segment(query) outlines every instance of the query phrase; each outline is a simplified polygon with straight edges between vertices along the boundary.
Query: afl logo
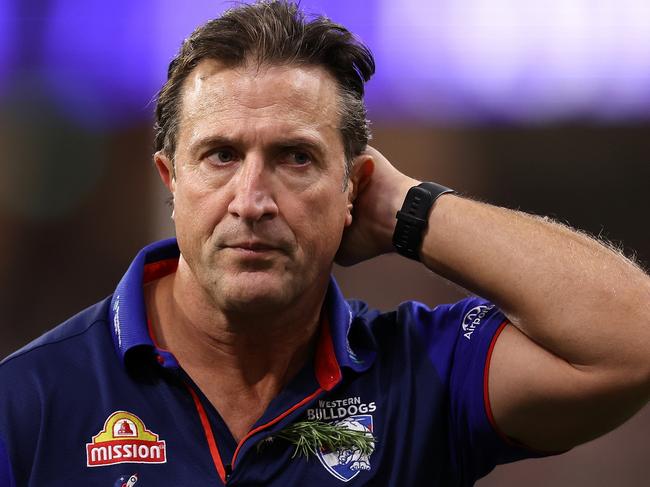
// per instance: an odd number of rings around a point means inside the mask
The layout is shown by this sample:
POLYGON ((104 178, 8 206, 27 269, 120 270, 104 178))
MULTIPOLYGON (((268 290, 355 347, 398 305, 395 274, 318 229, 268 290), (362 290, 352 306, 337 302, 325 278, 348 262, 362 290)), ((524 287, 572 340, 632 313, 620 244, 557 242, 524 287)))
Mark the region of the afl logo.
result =
POLYGON ((480 305, 473 308, 464 316, 462 324, 463 335, 466 339, 470 340, 472 334, 476 328, 481 322, 488 312, 494 308, 494 305, 480 305))

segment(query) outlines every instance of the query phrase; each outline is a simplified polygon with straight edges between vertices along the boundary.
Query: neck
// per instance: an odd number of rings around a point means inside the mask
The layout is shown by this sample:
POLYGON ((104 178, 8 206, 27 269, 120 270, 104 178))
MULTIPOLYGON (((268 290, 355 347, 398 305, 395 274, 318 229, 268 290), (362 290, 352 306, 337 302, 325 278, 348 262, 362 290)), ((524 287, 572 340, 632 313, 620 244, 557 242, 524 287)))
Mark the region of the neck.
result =
POLYGON ((148 315, 158 346, 173 353, 181 365, 198 383, 201 377, 210 377, 212 386, 218 385, 221 392, 250 396, 267 403, 282 389, 312 355, 327 283, 323 283, 311 292, 312 296, 305 296, 292 306, 285 306, 280 309, 260 313, 225 312, 217 307, 192 276, 191 271, 179 263, 178 271, 148 285, 145 291, 148 315))

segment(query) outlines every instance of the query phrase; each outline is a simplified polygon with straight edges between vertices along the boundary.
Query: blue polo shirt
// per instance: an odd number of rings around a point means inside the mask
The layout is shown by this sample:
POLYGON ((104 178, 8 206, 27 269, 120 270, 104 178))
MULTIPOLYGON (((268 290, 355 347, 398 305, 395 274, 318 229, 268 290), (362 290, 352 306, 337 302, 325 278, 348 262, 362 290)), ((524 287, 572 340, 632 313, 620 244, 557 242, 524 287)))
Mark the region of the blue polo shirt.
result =
POLYGON ((431 309, 418 302, 405 302, 392 312, 381 313, 358 301, 345 301, 332 278, 314 356, 274 400, 245 437, 236 443, 218 412, 180 366, 172 354, 156 347, 149 331, 143 295, 143 283, 175 271, 180 253, 174 239, 149 245, 138 254, 111 296, 80 313, 0 362, 0 486, 202 486, 206 485, 259 486, 323 485, 427 486, 466 486, 488 473, 495 465, 537 455, 510 442, 499 434, 491 417, 487 387, 490 356, 495 340, 507 321, 502 312, 478 297, 431 309), (320 450, 308 457, 295 455, 295 445, 274 435, 292 424, 319 421, 373 435, 372 454, 348 446, 335 451, 320 450))

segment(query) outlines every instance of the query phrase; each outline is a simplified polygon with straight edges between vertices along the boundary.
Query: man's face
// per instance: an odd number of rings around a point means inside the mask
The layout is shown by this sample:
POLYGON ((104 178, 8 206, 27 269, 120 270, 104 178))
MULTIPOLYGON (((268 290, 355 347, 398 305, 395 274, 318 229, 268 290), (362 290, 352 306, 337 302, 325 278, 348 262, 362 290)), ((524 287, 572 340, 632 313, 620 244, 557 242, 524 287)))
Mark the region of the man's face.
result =
POLYGON ((323 68, 288 66, 226 68, 216 60, 206 60, 199 64, 184 83, 175 164, 175 178, 170 178, 171 164, 164 156, 156 156, 159 170, 173 193, 176 231, 181 252, 196 281, 219 308, 225 311, 270 310, 289 305, 297 300, 322 293, 344 229, 351 221, 349 200, 352 184, 344 191, 344 152, 339 128, 338 95, 335 80, 323 68))

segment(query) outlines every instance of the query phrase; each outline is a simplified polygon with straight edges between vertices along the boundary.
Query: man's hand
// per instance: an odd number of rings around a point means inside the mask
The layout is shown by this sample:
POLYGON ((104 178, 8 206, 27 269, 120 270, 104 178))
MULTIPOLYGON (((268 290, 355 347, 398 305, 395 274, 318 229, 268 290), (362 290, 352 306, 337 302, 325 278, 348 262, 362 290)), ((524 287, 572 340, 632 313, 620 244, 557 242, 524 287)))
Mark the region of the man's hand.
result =
POLYGON ((351 184, 353 184, 353 220, 351 226, 346 229, 342 242, 336 257, 336 262, 341 265, 349 266, 376 256, 393 251, 392 236, 396 221, 396 213, 400 208, 410 187, 417 185, 420 182, 399 172, 378 150, 368 146, 365 152, 355 159, 351 175, 351 184))

